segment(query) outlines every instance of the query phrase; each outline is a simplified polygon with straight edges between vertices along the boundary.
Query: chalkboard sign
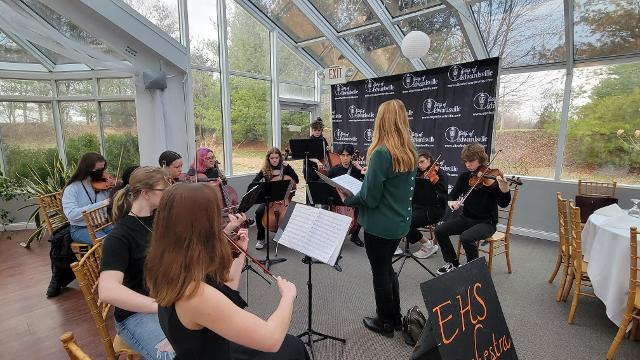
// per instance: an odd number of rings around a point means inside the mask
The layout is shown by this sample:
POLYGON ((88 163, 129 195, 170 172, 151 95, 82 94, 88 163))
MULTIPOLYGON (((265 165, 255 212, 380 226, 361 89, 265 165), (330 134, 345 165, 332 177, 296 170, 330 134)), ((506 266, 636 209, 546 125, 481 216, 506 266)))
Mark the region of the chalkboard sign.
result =
POLYGON ((420 284, 428 315, 427 328, 433 329, 432 336, 440 357, 444 360, 465 359, 479 360, 518 359, 514 345, 509 331, 484 257, 481 257, 455 270, 420 284))

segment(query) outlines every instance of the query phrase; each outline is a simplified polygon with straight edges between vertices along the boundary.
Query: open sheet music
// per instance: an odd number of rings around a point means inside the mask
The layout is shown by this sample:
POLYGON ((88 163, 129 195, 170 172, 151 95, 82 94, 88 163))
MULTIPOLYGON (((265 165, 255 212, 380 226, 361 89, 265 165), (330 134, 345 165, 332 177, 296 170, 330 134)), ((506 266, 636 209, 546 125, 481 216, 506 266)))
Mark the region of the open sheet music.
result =
POLYGON ((344 191, 350 197, 358 193, 361 189, 362 185, 361 181, 353 177, 348 174, 341 175, 334 178, 330 178, 325 175, 321 173, 316 171, 316 172, 323 181, 332 186, 344 191))
POLYGON ((351 221, 350 217, 325 210, 305 205, 295 203, 294 208, 283 231, 277 235, 275 239, 278 243, 317 259, 332 266, 335 264, 351 221))

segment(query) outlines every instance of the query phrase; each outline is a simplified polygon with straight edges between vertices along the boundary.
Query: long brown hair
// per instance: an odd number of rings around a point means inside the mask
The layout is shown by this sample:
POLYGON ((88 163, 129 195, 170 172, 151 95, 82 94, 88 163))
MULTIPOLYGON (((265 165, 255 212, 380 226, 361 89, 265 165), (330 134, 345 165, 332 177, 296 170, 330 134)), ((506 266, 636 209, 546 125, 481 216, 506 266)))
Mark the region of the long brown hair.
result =
POLYGON ((272 167, 269 160, 270 155, 275 153, 279 155, 280 156, 279 165, 282 164, 283 158, 282 153, 277 147, 273 147, 267 151, 265 159, 263 166, 261 170, 265 178, 265 181, 270 181, 272 177, 272 167))
POLYGON ((405 172, 415 169, 417 165, 417 157, 410 132, 408 118, 406 109, 402 101, 396 99, 392 99, 383 103, 379 107, 375 121, 373 137, 372 142, 367 152, 367 162, 370 160, 371 156, 376 149, 383 145, 388 149, 392 159, 392 167, 394 172, 405 172))
POLYGON ((151 241, 144 270, 147 285, 151 295, 161 307, 171 305, 181 299, 193 296, 199 288, 199 284, 207 278, 221 284, 227 281, 232 260, 231 250, 222 234, 220 201, 214 188, 204 183, 178 183, 171 186, 162 196, 155 218, 151 241))
POLYGON ((75 171, 67 182, 65 186, 70 184, 75 181, 81 181, 87 178, 93 170, 96 163, 101 162, 105 162, 104 170, 106 173, 107 165, 107 161, 101 154, 93 152, 86 152, 81 158, 79 162, 75 171))
POLYGON ((163 168, 152 166, 143 166, 134 170, 129 179, 129 183, 122 189, 117 192, 113 199, 113 208, 112 212, 113 218, 113 222, 116 223, 131 210, 132 204, 140 195, 143 190, 150 190, 163 183, 169 184, 168 180, 169 176, 168 172, 163 168))

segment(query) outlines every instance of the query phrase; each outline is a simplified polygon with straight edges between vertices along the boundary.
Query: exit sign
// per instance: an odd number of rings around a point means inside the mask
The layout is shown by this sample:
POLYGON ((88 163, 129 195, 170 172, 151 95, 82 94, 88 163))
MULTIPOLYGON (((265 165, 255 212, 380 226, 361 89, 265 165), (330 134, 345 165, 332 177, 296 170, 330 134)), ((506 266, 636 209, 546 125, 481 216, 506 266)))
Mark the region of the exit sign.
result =
POLYGON ((324 76, 325 84, 329 85, 345 83, 346 81, 346 72, 347 68, 338 65, 332 66, 324 70, 324 76))

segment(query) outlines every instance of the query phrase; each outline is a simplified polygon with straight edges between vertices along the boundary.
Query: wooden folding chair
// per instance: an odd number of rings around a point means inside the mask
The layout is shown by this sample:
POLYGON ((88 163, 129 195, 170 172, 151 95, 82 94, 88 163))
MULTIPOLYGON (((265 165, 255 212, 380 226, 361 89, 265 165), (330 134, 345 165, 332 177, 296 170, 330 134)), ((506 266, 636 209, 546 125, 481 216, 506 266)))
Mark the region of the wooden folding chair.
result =
POLYGON ((630 338, 635 340, 638 329, 638 323, 640 320, 640 282, 639 278, 640 268, 640 263, 638 255, 638 231, 636 227, 630 227, 630 276, 628 297, 622 321, 611 345, 607 353, 606 360, 612 360, 618 347, 626 333, 630 323, 633 321, 633 325, 630 338))
MULTIPOLYGON (((57 192, 36 197, 36 199, 40 207, 40 213, 45 222, 47 229, 51 235, 60 228, 69 223, 63 211, 62 204, 62 191, 57 192)), ((72 242, 70 247, 78 259, 89 250, 90 246, 82 243, 72 242)))
POLYGON ((76 344, 74 334, 71 332, 66 332, 58 338, 62 343, 64 348, 68 355, 70 360, 91 360, 91 358, 76 344))
POLYGON ((614 181, 610 183, 602 182, 598 182, 578 180, 578 190, 577 195, 582 195, 591 196, 595 195, 615 197, 616 186, 616 182, 614 181))
POLYGON ((117 359, 119 355, 126 355, 128 359, 132 359, 137 353, 128 347, 118 334, 112 341, 106 326, 106 318, 110 309, 110 305, 99 300, 98 293, 98 280, 100 273, 100 266, 102 246, 102 241, 98 240, 90 250, 84 255, 80 261, 72 264, 71 267, 75 275, 95 323, 102 340, 102 343, 108 360, 113 360, 117 359))
POLYGON ((582 286, 592 287, 591 282, 587 274, 588 268, 588 263, 583 259, 582 250, 580 215, 580 208, 574 206, 573 202, 569 200, 569 207, 571 216, 570 247, 570 264, 571 264, 568 281, 569 287, 566 288, 564 299, 568 297, 569 293, 573 286, 573 297, 568 320, 569 325, 573 323, 580 295, 592 297, 597 297, 591 293, 586 293, 582 291, 582 286))
POLYGON ((563 270, 558 290, 556 297, 556 301, 561 301, 565 288, 570 266, 570 255, 569 232, 569 227, 570 225, 568 211, 568 199, 563 199, 560 192, 557 192, 557 209, 559 228, 559 248, 558 255, 555 267, 548 281, 549 283, 553 282, 562 264, 563 270))
MULTIPOLYGON (((511 189, 511 203, 505 208, 498 208, 498 219, 499 223, 504 222, 505 228, 504 232, 497 231, 490 237, 477 242, 479 253, 487 254, 488 260, 488 268, 490 273, 492 269, 493 258, 500 255, 505 254, 508 273, 512 273, 512 269, 510 259, 510 232, 514 213, 519 192, 519 189, 511 189), (486 241, 490 247, 487 251, 480 246, 481 241, 486 241)), ((459 259, 462 249, 462 242, 458 239, 457 250, 457 255, 459 259)))
POLYGON ((108 205, 103 205, 95 209, 88 211, 83 211, 82 216, 91 240, 94 244, 98 238, 96 234, 99 231, 113 224, 112 223, 111 218, 108 211, 108 205))

